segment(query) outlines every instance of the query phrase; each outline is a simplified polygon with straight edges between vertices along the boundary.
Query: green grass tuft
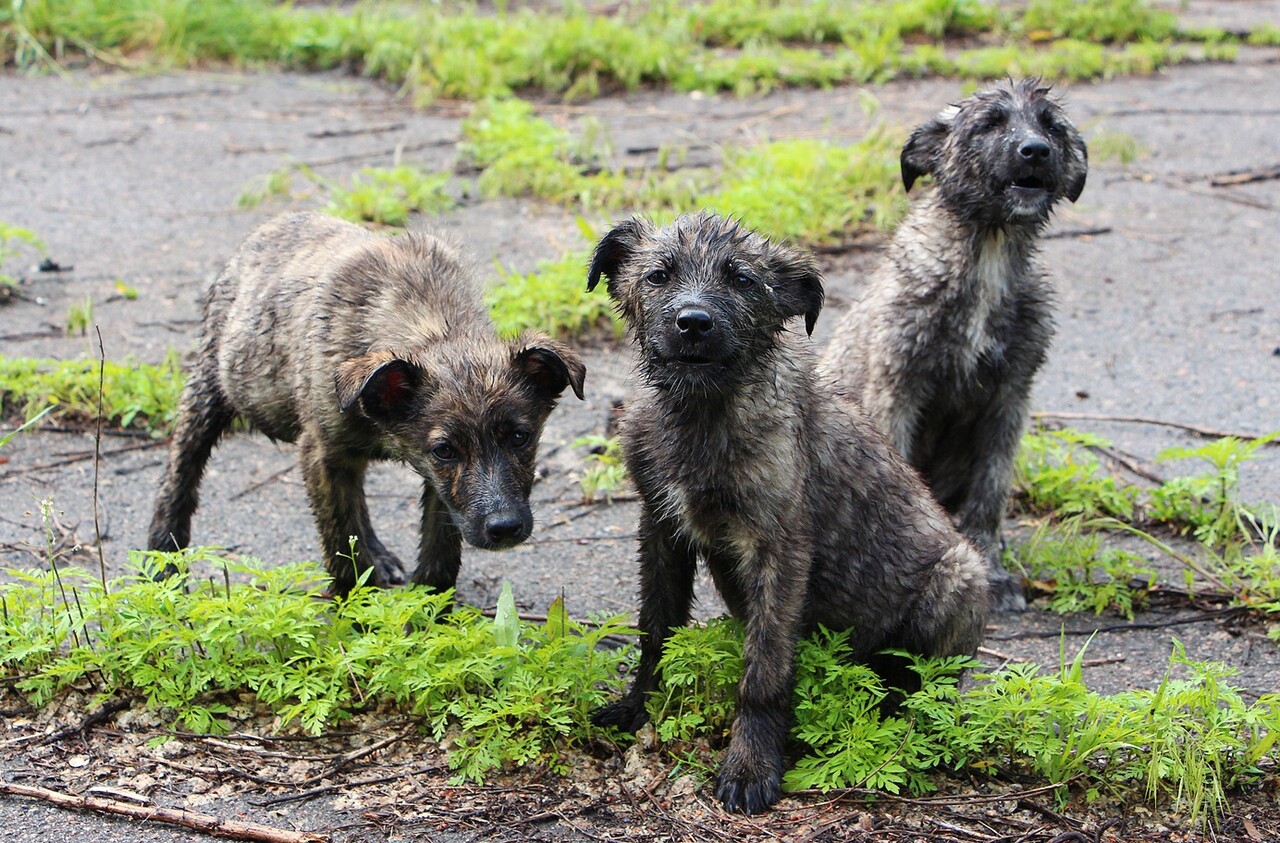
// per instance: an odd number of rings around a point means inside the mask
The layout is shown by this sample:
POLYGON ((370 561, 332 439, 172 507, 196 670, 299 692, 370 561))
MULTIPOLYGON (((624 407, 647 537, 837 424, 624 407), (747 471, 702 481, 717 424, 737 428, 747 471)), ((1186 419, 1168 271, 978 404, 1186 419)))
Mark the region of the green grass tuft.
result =
POLYGON ((27 229, 7 224, 0 220, 0 286, 13 286, 17 284, 17 278, 3 272, 5 264, 20 254, 24 247, 30 247, 40 252, 45 251, 45 245, 33 232, 27 229))
POLYGON ((560 337, 579 337, 605 330, 620 338, 626 328, 614 311, 607 296, 600 291, 588 293, 586 289, 586 270, 588 255, 584 252, 571 252, 556 260, 541 263, 535 272, 524 274, 510 272, 498 264, 499 279, 486 291, 486 303, 500 335, 510 336, 527 329, 537 329, 560 337))
MULTIPOLYGON (((78 423, 87 423, 97 418, 99 390, 99 360, 61 361, 0 356, 0 414, 23 413, 29 418, 53 404, 56 417, 78 423)), ((106 362, 103 387, 103 420, 105 424, 123 428, 131 427, 158 432, 167 431, 172 424, 183 382, 178 354, 172 352, 160 365, 106 362)))
POLYGON ((1150 155, 1150 150, 1135 137, 1127 133, 1113 130, 1099 129, 1092 134, 1088 141, 1090 159, 1097 162, 1115 162, 1125 166, 1150 155))
MULTIPOLYGON (((1203 33, 1178 31, 1176 17, 1144 0, 1034 0, 1023 12, 976 0, 910 0, 856 4, 825 0, 781 4, 774 0, 721 0, 696 4, 661 1, 597 15, 574 3, 557 10, 522 9, 495 14, 431 5, 401 8, 359 5, 354 8, 279 5, 261 0, 25 0, 0 7, 0 61, 21 67, 46 65, 88 55, 111 61, 185 67, 211 61, 248 66, 273 65, 294 69, 341 68, 403 86, 422 102, 441 97, 475 100, 538 91, 573 99, 649 84, 667 84, 679 90, 724 90, 748 93, 785 85, 822 86, 880 81, 904 74, 930 73, 989 78, 1025 70, 1071 79, 1150 71, 1152 55, 1147 47, 1145 62, 1119 48, 1162 44, 1167 61, 1183 60, 1188 54, 1167 49, 1178 38, 1209 43, 1203 33), (999 61, 991 51, 961 51, 953 62, 939 40, 947 36, 982 37, 1012 51, 999 61), (1060 48, 1067 42, 1096 46, 1083 63, 1081 47, 1060 48)), ((1262 27, 1255 39, 1267 44, 1270 31, 1262 27)), ((1228 52, 1205 52, 1207 58, 1229 59, 1228 52)))

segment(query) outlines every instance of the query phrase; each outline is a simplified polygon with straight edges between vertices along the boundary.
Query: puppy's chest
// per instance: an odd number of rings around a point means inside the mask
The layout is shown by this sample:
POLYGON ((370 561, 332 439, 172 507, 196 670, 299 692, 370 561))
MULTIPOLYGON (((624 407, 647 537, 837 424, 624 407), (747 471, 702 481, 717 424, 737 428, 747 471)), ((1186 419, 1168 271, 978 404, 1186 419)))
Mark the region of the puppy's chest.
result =
POLYGON ((952 339, 961 358, 975 365, 981 360, 999 356, 1007 345, 1022 281, 1019 270, 999 248, 982 249, 966 274, 964 294, 959 297, 953 314, 952 339))
POLYGON ((797 504, 793 490, 799 486, 797 474, 801 469, 791 443, 795 440, 779 427, 744 431, 725 424, 709 424, 698 430, 669 431, 674 448, 659 449, 651 454, 653 470, 646 494, 656 509, 677 521, 682 530, 704 547, 731 546, 744 549, 757 543, 762 532, 786 516, 788 508, 797 504))

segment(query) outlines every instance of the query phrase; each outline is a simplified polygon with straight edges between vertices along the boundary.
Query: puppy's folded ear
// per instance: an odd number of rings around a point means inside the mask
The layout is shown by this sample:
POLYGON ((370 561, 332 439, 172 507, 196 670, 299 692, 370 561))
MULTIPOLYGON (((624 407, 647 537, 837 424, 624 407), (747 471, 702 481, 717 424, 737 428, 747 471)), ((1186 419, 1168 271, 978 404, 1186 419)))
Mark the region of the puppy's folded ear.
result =
POLYGON ((917 178, 926 174, 934 173, 941 159, 942 151, 947 135, 950 133, 957 109, 950 107, 914 130, 901 151, 900 159, 901 173, 904 186, 909 192, 917 178))
POLYGON ((544 334, 529 332, 522 335, 512 342, 512 365, 522 379, 532 385, 538 396, 546 400, 553 401, 561 395, 566 387, 571 387, 576 397, 581 400, 584 396, 585 366, 576 351, 564 344, 551 339, 544 334))
POLYGON ((1076 156, 1069 156, 1067 167, 1066 196, 1072 203, 1076 202, 1084 189, 1088 167, 1088 156, 1086 143, 1073 126, 1069 142, 1076 156))
POLYGON ((822 277, 813 260, 808 254, 792 248, 779 246, 772 257, 771 269, 776 279, 775 291, 784 317, 804 315, 806 331, 811 336, 825 299, 822 277))
POLYGON ((411 411, 414 398, 422 386, 423 374, 420 368, 386 351, 378 351, 340 362, 334 377, 335 386, 340 410, 345 413, 358 403, 363 412, 374 420, 389 422, 403 420, 411 411))
POLYGON ((594 290, 602 274, 612 282, 616 281, 620 270, 633 256, 640 242, 652 228, 652 223, 637 216, 619 224, 604 236, 595 247, 588 272, 588 292, 594 290))

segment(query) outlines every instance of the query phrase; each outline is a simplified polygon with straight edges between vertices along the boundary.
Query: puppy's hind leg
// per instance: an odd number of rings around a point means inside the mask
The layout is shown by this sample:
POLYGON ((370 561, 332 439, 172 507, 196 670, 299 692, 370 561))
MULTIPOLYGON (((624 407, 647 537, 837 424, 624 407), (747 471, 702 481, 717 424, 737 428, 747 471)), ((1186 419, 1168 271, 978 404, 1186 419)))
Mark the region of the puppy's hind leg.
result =
MULTIPOLYGON (((198 505, 198 492, 204 469, 214 446, 229 427, 236 413, 219 385, 214 354, 207 349, 203 349, 198 364, 191 373, 182 393, 166 471, 161 483, 148 536, 148 549, 170 551, 187 547, 190 539, 191 518, 198 505)), ((169 576, 177 571, 169 564, 164 573, 169 576)))

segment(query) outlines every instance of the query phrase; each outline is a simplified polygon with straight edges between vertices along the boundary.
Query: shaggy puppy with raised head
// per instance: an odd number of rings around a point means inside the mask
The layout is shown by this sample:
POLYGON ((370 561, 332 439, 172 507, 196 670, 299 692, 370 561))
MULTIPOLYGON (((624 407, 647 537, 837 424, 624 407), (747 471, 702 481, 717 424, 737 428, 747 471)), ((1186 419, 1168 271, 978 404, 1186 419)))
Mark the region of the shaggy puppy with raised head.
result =
POLYGON ((384 587, 405 582, 403 565, 374 534, 364 496, 364 472, 369 461, 392 459, 407 463, 423 477, 420 552, 411 580, 443 590, 456 585, 462 539, 479 548, 498 549, 521 543, 533 530, 529 499, 542 425, 566 387, 581 399, 585 369, 575 351, 532 332, 509 342, 499 341, 472 276, 454 246, 421 232, 388 238, 327 216, 302 212, 266 222, 244 241, 208 291, 198 350, 181 399, 178 420, 149 535, 150 549, 169 550, 186 546, 204 467, 216 442, 238 416, 273 439, 297 443, 306 487, 335 593, 347 593, 363 569, 373 566, 372 582, 384 587), (356 536, 356 559, 351 559, 350 536, 356 536))
POLYGON ((645 698, 658 684, 658 661, 670 631, 689 622, 696 563, 703 559, 729 609, 745 623, 744 664, 730 746, 719 774, 717 795, 729 810, 755 813, 779 799, 784 747, 789 732, 794 653, 798 638, 822 625, 834 630, 853 629, 855 656, 888 670, 902 665, 875 657, 884 648, 901 648, 927 655, 973 653, 981 637, 987 600, 984 559, 954 528, 916 475, 854 404, 816 376, 808 340, 786 328, 798 316, 811 332, 825 298, 820 277, 810 258, 714 215, 698 213, 661 229, 640 218, 621 223, 598 243, 589 269, 589 289, 603 276, 638 349, 639 388, 627 399, 622 431, 625 461, 643 500, 639 532, 641 660, 626 696, 598 712, 594 722, 634 731, 646 721, 645 698))
POLYGON ((1036 257, 1037 241, 1057 203, 1079 198, 1088 172, 1086 144, 1048 88, 1034 78, 980 92, 944 111, 915 130, 901 152, 901 175, 908 190, 921 175, 932 174, 936 187, 915 205, 897 232, 863 299, 853 305, 833 333, 822 366, 850 390, 899 452, 920 470, 935 496, 989 558, 994 606, 1000 609, 1026 608, 1021 586, 1000 564, 1000 528, 1010 489, 1014 456, 1028 418, 1028 403, 1034 377, 1044 361, 1053 334, 1052 290, 1036 257))

